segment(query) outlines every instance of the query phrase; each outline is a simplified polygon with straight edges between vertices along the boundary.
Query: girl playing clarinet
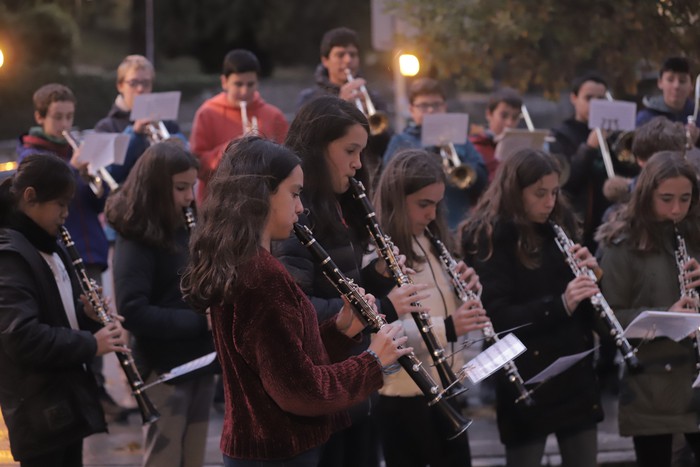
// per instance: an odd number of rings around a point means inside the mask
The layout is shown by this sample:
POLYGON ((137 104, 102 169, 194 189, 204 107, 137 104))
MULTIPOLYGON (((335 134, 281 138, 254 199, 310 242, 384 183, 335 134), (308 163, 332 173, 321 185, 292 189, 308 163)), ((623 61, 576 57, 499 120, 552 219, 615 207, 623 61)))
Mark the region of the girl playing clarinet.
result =
MULTIPOLYGON (((194 312, 184 301, 180 289, 180 277, 189 257, 188 244, 190 233, 184 212, 193 208, 198 161, 175 140, 151 145, 138 161, 120 189, 108 198, 105 211, 108 220, 118 233, 114 257, 114 282, 118 309, 125 319, 124 325, 134 336, 134 357, 142 370, 142 376, 147 384, 169 370, 213 351, 213 343, 206 316, 194 312)), ((200 466, 204 461, 208 424, 214 388, 212 372, 205 369, 150 388, 148 394, 160 413, 160 419, 143 427, 144 453, 143 466, 200 466)))
POLYGON ((45 466, 74 467, 82 466, 82 443, 84 438, 94 433, 107 431, 94 377, 90 370, 90 363, 94 357, 115 351, 125 352, 126 337, 118 319, 103 328, 86 317, 98 320, 86 299, 78 300, 81 291, 72 263, 66 251, 57 243, 57 236, 68 215, 68 207, 76 189, 75 175, 67 163, 55 156, 38 154, 24 157, 15 174, 0 185, 0 406, 8 429, 12 454, 22 467, 41 467, 45 466))
POLYGON ((284 267, 270 252, 271 242, 287 239, 304 208, 299 197, 305 181, 299 158, 284 146, 256 137, 246 137, 229 145, 209 185, 209 194, 202 207, 200 220, 191 242, 191 259, 181 283, 188 300, 198 311, 210 307, 214 340, 223 370, 225 402, 225 414, 221 445, 226 467, 280 466, 316 467, 321 447, 333 432, 349 425, 347 409, 365 399, 382 385, 382 369, 413 350, 397 348, 407 340, 397 335, 400 327, 388 325, 379 330, 368 350, 355 356, 349 356, 356 337, 364 328, 346 301, 335 315, 319 320, 312 303, 284 267))
MULTIPOLYGON (((697 293, 693 290, 700 285, 700 271, 697 260, 700 249, 700 213, 697 175, 693 167, 679 152, 663 151, 652 156, 642 170, 629 203, 619 218, 600 227, 598 239, 603 245, 602 266, 605 272, 602 280, 603 291, 623 326, 627 325, 644 310, 664 310, 687 313, 698 313, 697 293), (675 257, 680 241, 684 242, 689 256, 680 269, 675 257), (688 294, 684 296, 680 293, 679 275, 684 279, 688 294)), ((620 390, 619 409, 619 427, 621 436, 632 436, 638 465, 642 467, 662 467, 671 465, 673 434, 683 434, 695 454, 696 459, 700 459, 700 434, 698 426, 700 392, 691 386, 697 375, 698 352, 695 337, 691 336, 678 342, 662 337, 643 342, 637 352, 643 370, 637 374, 624 373, 620 390)))
MULTIPOLYGON (((434 155, 424 150, 405 150, 393 157, 382 173, 374 203, 380 224, 406 258, 406 265, 415 272, 409 277, 416 283, 427 284, 430 297, 421 302, 429 311, 434 333, 439 342, 446 347, 445 351, 452 356, 447 359, 449 365, 457 370, 464 365, 463 355, 458 346, 460 338, 471 331, 483 329, 488 319, 478 300, 459 304, 448 274, 443 268, 437 253, 426 233, 428 228, 432 236, 449 244, 443 204, 446 182, 443 167, 434 155)), ((385 460, 388 467, 460 466, 471 465, 469 445, 466 432, 454 440, 449 441, 437 418, 416 385, 404 371, 386 377, 384 387, 380 390, 379 415, 385 460)), ((400 318, 411 345, 425 365, 430 365, 432 360, 411 315, 404 313, 400 318)), ((472 269, 460 261, 456 271, 469 290, 479 289, 478 278, 472 269)), ((437 371, 431 368, 434 379, 439 382, 437 371)))
MULTIPOLYGON (((570 237, 577 233, 574 215, 559 192, 560 167, 554 157, 540 151, 527 149, 518 152, 501 163, 492 182, 468 220, 463 232, 463 248, 468 262, 478 272, 483 289, 482 301, 496 332, 521 327, 513 331, 528 350, 517 359, 518 367, 525 381, 539 373, 558 358, 590 350, 593 346, 594 313, 588 299, 598 292, 597 284, 587 276, 574 277, 555 241, 555 236, 550 222, 558 223, 570 237)), ((592 355, 588 356, 534 390, 532 407, 518 403, 504 374, 497 375, 497 420, 501 441, 505 444, 507 466, 540 466, 547 436, 552 433, 556 435, 564 466, 596 467, 597 438, 596 425, 603 417, 592 355)), ((598 265, 588 250, 576 244, 571 252, 580 265, 595 269, 598 265)))

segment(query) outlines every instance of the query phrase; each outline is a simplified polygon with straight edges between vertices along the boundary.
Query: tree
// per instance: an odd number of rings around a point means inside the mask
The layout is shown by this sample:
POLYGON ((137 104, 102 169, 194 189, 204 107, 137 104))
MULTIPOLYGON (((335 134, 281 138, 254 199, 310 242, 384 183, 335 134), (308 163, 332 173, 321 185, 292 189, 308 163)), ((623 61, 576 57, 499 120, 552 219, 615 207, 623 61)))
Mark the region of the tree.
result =
POLYGON ((568 88, 570 80, 585 69, 597 69, 607 76, 614 90, 621 94, 634 94, 642 72, 656 69, 665 56, 685 55, 695 64, 700 65, 700 3, 693 0, 494 0, 391 0, 388 10, 417 29, 417 36, 403 40, 413 43, 441 78, 455 79, 462 88, 473 88, 476 82, 491 88, 504 84, 521 90, 540 89, 551 97, 568 88))

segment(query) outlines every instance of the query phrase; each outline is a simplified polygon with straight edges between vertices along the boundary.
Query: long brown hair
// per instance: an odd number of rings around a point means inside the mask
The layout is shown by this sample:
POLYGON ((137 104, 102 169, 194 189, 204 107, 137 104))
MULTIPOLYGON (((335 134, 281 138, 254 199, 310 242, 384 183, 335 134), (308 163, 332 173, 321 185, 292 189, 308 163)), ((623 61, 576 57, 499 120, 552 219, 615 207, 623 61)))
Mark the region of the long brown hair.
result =
POLYGON ((175 248, 175 233, 184 223, 183 213, 174 206, 172 176, 193 168, 198 169, 199 165, 197 159, 185 150, 179 142, 167 141, 150 146, 142 155, 119 190, 109 196, 105 206, 106 218, 119 234, 126 238, 142 242, 153 247, 164 247, 171 250, 175 248))
POLYGON ((683 152, 673 151, 662 151, 653 155, 645 165, 637 181, 630 201, 615 219, 600 227, 597 239, 607 244, 619 239, 626 237, 634 249, 643 252, 656 251, 664 242, 659 229, 654 227, 659 224, 653 209, 654 193, 660 184, 669 178, 684 177, 690 181, 692 189, 691 199, 689 211, 679 226, 684 237, 689 246, 696 248, 700 247, 700 214, 699 193, 697 173, 691 163, 685 159, 683 152))
MULTIPOLYGON (((554 156, 539 150, 523 149, 510 156, 500 164, 493 180, 466 222, 462 227, 462 237, 465 255, 484 254, 478 259, 485 260, 491 257, 494 248, 493 241, 494 226, 499 222, 513 222, 518 230, 517 255, 519 260, 526 268, 535 269, 539 264, 542 239, 536 232, 535 226, 526 216, 523 201, 523 190, 549 174, 561 175, 561 169, 554 156), (486 250, 478 248, 486 240, 486 250)), ((566 201, 559 192, 550 219, 558 224, 572 237, 577 237, 576 219, 566 201)))
POLYGON ((261 236, 270 210, 270 197, 277 189, 279 185, 301 161, 292 151, 276 143, 257 137, 245 137, 229 144, 215 173, 208 185, 209 193, 201 208, 198 224, 190 240, 190 260, 182 278, 181 287, 185 300, 196 310, 202 311, 210 306, 219 304, 231 297, 239 280, 240 266, 256 255, 260 247, 261 236))
MULTIPOLYGON (((334 141, 346 135, 349 129, 355 125, 360 125, 369 135, 369 126, 366 117, 355 105, 333 96, 324 96, 312 100, 302 107, 292 122, 284 144, 301 158, 305 179, 304 192, 302 197, 305 206, 311 213, 312 229, 317 238, 326 238, 344 235, 345 228, 339 218, 338 209, 339 204, 347 224, 355 227, 357 233, 363 236, 362 241, 368 243, 368 233, 364 224, 364 215, 349 190, 339 196, 333 192, 329 168, 326 158, 328 146, 334 141)), ((369 186, 363 150, 362 159, 362 167, 356 171, 355 178, 363 183, 365 187, 369 186)))
MULTIPOLYGON (((406 197, 430 185, 437 183, 447 184, 444 171, 436 155, 421 149, 409 149, 397 153, 390 161, 383 171, 374 200, 374 205, 380 224, 398 248, 406 257, 408 266, 413 267, 426 261, 425 257, 415 253, 412 246, 413 235, 406 202, 406 197)), ((436 218, 429 227, 434 235, 447 243, 447 229, 444 217, 444 208, 442 200, 437 206, 437 213, 436 218)))

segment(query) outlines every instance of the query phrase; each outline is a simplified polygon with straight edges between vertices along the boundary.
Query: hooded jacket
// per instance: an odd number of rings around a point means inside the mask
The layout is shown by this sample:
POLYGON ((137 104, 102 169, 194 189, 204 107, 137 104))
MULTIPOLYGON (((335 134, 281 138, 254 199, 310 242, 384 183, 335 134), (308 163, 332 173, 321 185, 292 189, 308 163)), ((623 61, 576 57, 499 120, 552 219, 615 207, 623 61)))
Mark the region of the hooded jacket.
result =
POLYGON ((23 214, 18 214, 8 227, 0 229, 0 356, 0 405, 9 433, 11 451, 16 460, 22 461, 45 454, 78 441, 91 434, 106 431, 104 416, 98 400, 95 378, 88 367, 97 350, 97 343, 91 332, 98 328, 97 324, 87 319, 78 300, 79 288, 69 256, 51 236, 23 214), (58 254, 71 278, 78 322, 83 330, 71 329, 55 279, 41 252, 58 254))
MULTIPOLYGON (((190 139, 191 150, 200 162, 198 192, 198 201, 202 202, 207 192, 207 183, 217 167, 226 147, 231 140, 241 137, 244 133, 240 107, 232 105, 224 91, 205 101, 195 114, 190 139)), ((252 102, 248 103, 247 115, 250 122, 254 116, 257 120, 258 128, 260 135, 281 144, 284 142, 289 126, 287 121, 280 109, 268 103, 256 92, 252 102)))
POLYGON ((670 109, 664 101, 663 95, 657 95, 655 96, 648 96, 644 97, 643 102, 645 108, 639 111, 636 118, 636 127, 643 125, 655 117, 660 116, 664 116, 674 122, 680 122, 686 125, 688 116, 693 115, 694 107, 692 100, 687 100, 683 108, 680 112, 670 109))

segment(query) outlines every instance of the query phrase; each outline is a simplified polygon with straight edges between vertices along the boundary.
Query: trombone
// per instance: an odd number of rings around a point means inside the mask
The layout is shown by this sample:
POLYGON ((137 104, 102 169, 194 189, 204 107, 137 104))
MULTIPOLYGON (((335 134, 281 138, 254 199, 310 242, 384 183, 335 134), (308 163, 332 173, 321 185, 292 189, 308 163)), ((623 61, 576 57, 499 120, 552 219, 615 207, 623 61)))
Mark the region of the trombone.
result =
MULTIPOLYGON (((104 194, 104 187, 103 183, 107 184, 112 192, 116 191, 119 187, 119 185, 113 178, 109 172, 104 167, 100 167, 95 174, 90 173, 88 165, 88 183, 95 196, 100 197, 104 194)), ((65 130, 61 133, 72 148, 74 152, 79 150, 79 144, 70 132, 70 131, 65 130)))
POLYGON ((465 189, 471 187, 476 181, 477 177, 475 169, 468 165, 463 164, 458 155, 454 144, 451 142, 439 146, 439 150, 443 165, 444 170, 449 182, 460 189, 465 189))
POLYGON ((146 135, 149 141, 150 145, 162 142, 172 137, 162 120, 156 122, 151 122, 147 125, 146 130, 146 135))
MULTIPOLYGON (((699 111, 700 109, 700 74, 696 77, 695 86, 694 105, 694 109, 693 114, 687 117, 687 125, 696 125, 699 111)), ((694 142, 691 135, 690 129, 687 126, 686 131, 686 149, 691 150, 694 146, 694 142)))
MULTIPOLYGON (((362 85, 359 89, 362 96, 355 99, 355 103, 358 109, 365 114, 368 120, 370 128, 370 134, 374 136, 384 133, 388 127, 388 117, 383 112, 377 111, 372 101, 366 86, 362 85)), ((349 83, 355 80, 350 69, 345 69, 348 84, 349 83)))
POLYGON ((249 121, 247 110, 247 101, 243 100, 239 102, 241 114, 241 119, 243 131, 243 135, 247 135, 249 134, 254 135, 258 135, 258 124, 257 117, 253 116, 249 121))

